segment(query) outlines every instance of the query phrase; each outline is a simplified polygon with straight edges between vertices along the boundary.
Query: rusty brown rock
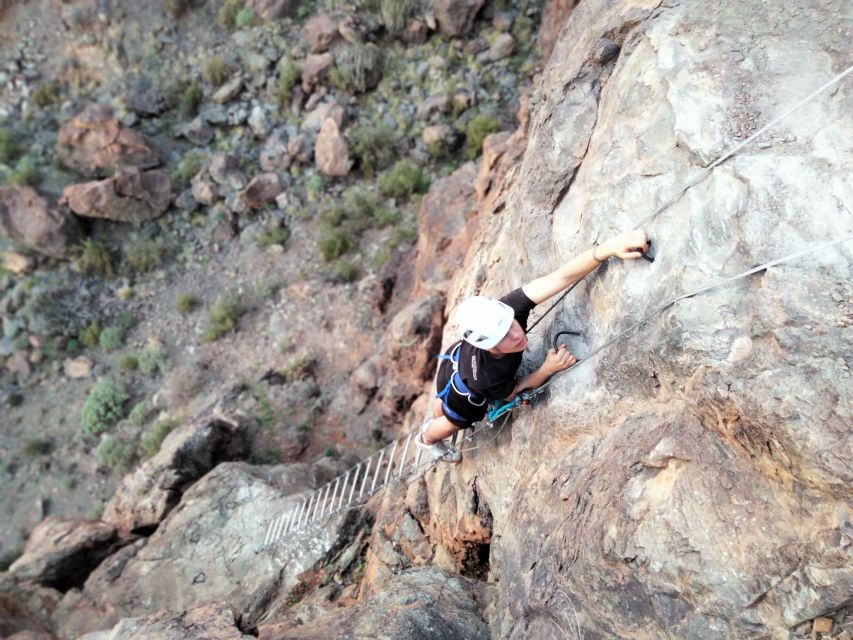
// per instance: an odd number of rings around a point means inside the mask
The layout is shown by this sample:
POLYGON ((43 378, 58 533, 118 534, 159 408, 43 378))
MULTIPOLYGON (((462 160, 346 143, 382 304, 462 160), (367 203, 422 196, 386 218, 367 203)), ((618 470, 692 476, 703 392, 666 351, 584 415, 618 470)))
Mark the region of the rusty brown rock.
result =
POLYGON ((476 174, 476 165, 469 161, 448 176, 433 183, 421 204, 418 216, 419 231, 415 264, 415 284, 412 296, 422 295, 428 290, 444 288, 461 265, 479 223, 476 215, 473 185, 476 174))
POLYGON ((328 52, 320 54, 311 54, 307 56, 303 65, 302 80, 302 90, 307 94, 312 93, 315 86, 324 80, 328 72, 334 64, 334 57, 332 53, 328 52))
POLYGON ((114 114, 112 108, 107 105, 93 103, 89 105, 77 116, 62 127, 58 135, 58 152, 60 163, 86 176, 95 177, 104 175, 124 167, 152 168, 160 164, 159 156, 149 145, 142 135, 121 126, 114 114))
POLYGON ((548 0, 543 10, 542 19, 537 39, 541 54, 541 58, 543 65, 547 63, 560 32, 570 17, 579 0, 548 0))
POLYGON ((240 196, 245 204, 252 209, 259 209, 272 202, 283 190, 280 179, 276 173, 265 173, 254 177, 240 194, 240 196))
POLYGON ((310 18, 303 27, 302 34, 307 43, 311 53, 322 53, 328 50, 338 34, 338 27, 334 20, 326 13, 321 13, 310 18))
POLYGON ((435 17, 441 34, 446 37, 456 37, 466 34, 471 30, 476 15, 484 4, 484 0, 436 0, 433 7, 435 17))
POLYGON ((0 188, 0 233, 9 240, 22 245, 37 252, 51 257, 62 258, 67 256, 72 246, 78 242, 81 234, 79 225, 75 219, 51 203, 48 199, 29 187, 4 186, 0 188))
POLYGON ((164 171, 156 170, 142 172, 139 168, 127 168, 118 172, 115 177, 100 181, 71 185, 64 190, 62 202, 78 215, 86 217, 101 218, 124 222, 139 223, 159 217, 168 209, 172 198, 171 178, 164 171))
POLYGON ((63 520, 50 516, 41 522, 30 534, 22 556, 12 564, 9 570, 17 579, 35 582, 64 591, 72 587, 81 586, 92 570, 113 551, 118 541, 116 528, 104 522, 71 519, 63 520))
POLYGON ((327 175, 339 177, 346 176, 349 172, 352 166, 346 142, 334 118, 328 117, 321 127, 315 145, 315 162, 318 170, 327 175))

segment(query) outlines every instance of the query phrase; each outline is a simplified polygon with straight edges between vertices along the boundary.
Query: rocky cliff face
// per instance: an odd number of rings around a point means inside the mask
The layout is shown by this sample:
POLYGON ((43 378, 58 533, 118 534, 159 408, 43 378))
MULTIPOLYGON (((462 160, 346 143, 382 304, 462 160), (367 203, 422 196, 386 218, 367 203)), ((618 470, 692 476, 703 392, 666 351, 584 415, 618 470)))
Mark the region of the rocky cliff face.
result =
MULTIPOLYGON (((809 621, 823 615, 841 639, 853 592, 850 360, 853 356, 850 245, 840 245, 680 303, 551 385, 549 392, 497 430, 478 432, 459 466, 442 466, 371 501, 363 513, 340 515, 315 535, 263 548, 264 523, 353 462, 256 468, 219 456, 187 472, 184 450, 213 429, 176 431, 138 478, 129 477, 108 511, 117 530, 149 537, 123 539, 124 546, 63 596, 42 575, 41 586, 4 587, 4 610, 18 612, 27 601, 35 619, 50 620, 59 637, 161 637, 362 638, 790 638, 822 627, 809 621), (155 485, 168 492, 166 506, 139 520, 137 491, 155 485)), ((839 24, 850 12, 840 0, 772 9, 755 0, 670 5, 632 0, 553 1, 545 15, 562 16, 562 28, 549 24, 547 67, 520 111, 518 130, 488 136, 477 168, 468 163, 434 186, 421 205, 418 255, 400 274, 387 325, 393 339, 353 373, 331 402, 352 443, 363 439, 371 415, 389 415, 421 393, 404 425, 417 425, 429 398, 426 351, 436 350, 441 316, 470 294, 499 295, 561 264, 596 241, 637 224, 701 168, 847 66, 850 35, 839 24)), ((853 85, 848 77, 718 169, 645 226, 655 245, 656 261, 607 264, 592 275, 533 332, 525 366, 536 366, 557 330, 581 330, 570 346, 580 358, 672 297, 778 256, 853 232, 850 138, 853 85)), ((49 552, 76 558, 91 545, 58 542, 49 552)), ((444 347, 458 335, 452 324, 443 331, 444 347)))
MULTIPOLYGON (((489 564, 498 595, 490 618, 493 638, 749 637, 785 631, 846 604, 853 592, 851 501, 850 248, 849 244, 751 277, 666 311, 613 348, 554 383, 547 398, 522 411, 484 448, 472 451, 458 469, 442 468, 425 479, 431 495, 448 483, 454 489, 431 504, 430 519, 453 531, 461 495, 470 495, 473 476, 479 501, 487 504, 493 518, 489 564)), ((506 205, 484 225, 453 285, 448 307, 473 292, 498 295, 548 270, 614 232, 631 228, 706 164, 847 66, 843 33, 832 26, 846 11, 842 3, 826 2, 808 7, 777 7, 770 16, 761 2, 665 5, 655 2, 582 2, 564 26, 532 103, 529 139, 523 158, 506 185, 506 205)), ((655 263, 608 264, 574 292, 531 341, 530 361, 541 359, 546 336, 567 326, 583 333, 571 346, 580 357, 672 296, 806 246, 851 235, 850 149, 838 142, 849 138, 853 87, 846 82, 818 98, 716 171, 646 227, 658 249, 655 263)), ((465 545, 465 529, 457 529, 455 544, 465 545)))

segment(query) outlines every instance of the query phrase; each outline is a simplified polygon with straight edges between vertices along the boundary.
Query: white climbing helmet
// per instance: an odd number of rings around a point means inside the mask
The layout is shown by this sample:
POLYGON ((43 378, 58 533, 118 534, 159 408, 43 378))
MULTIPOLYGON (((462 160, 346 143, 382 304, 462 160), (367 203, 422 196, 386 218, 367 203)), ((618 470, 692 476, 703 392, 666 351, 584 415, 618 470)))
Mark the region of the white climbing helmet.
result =
POLYGON ((463 339, 474 346, 483 349, 490 349, 497 345, 507 334, 514 318, 514 311, 510 306, 500 301, 481 296, 474 296, 462 301, 456 313, 456 321, 461 330, 463 339))

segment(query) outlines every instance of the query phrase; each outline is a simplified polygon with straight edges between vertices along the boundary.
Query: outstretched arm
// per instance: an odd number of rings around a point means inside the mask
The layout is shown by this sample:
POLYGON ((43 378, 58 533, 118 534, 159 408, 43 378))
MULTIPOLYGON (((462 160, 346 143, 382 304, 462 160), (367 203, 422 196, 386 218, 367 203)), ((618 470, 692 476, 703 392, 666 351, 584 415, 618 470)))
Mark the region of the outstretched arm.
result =
POLYGON ((534 389, 540 386, 550 378, 553 374, 568 368, 576 363, 576 357, 567 349, 565 345, 560 345, 557 351, 553 349, 549 350, 545 360, 541 366, 536 370, 525 376, 518 381, 510 395, 503 400, 510 401, 518 394, 527 389, 534 389))
POLYGON ((567 288, 593 271, 602 263, 611 257, 617 256, 623 259, 637 259, 648 249, 648 239, 646 233, 640 229, 620 234, 581 254, 551 273, 536 279, 524 285, 522 289, 531 301, 537 304, 541 303, 567 288))

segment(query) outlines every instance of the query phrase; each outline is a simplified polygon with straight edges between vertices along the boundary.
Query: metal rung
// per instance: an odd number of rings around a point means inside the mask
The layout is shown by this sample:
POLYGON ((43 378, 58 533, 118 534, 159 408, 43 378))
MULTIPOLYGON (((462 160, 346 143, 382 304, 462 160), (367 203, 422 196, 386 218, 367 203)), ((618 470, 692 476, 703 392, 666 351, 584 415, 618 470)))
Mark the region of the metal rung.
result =
POLYGON ((368 458, 366 462, 367 462, 365 469, 361 488, 359 494, 359 498, 363 497, 368 477, 372 458, 368 458))
POLYGON ((381 467, 382 462, 385 454, 385 448, 380 453, 371 487, 370 491, 371 495, 374 492, 381 467))
POLYGON ((394 455, 398 446, 398 441, 395 440, 391 452, 389 456, 388 465, 385 476, 383 482, 383 486, 387 484, 392 471, 393 465, 394 455))
POLYGON ((413 433, 410 433, 406 439, 401 459, 398 462, 398 472, 397 476, 398 480, 402 478, 402 476, 405 466, 406 459, 408 451, 412 438, 413 433))
POLYGON ((354 492, 357 484, 358 478, 358 471, 361 466, 360 462, 354 469, 355 473, 354 474, 352 487, 350 493, 347 504, 351 504, 353 499, 354 492))

